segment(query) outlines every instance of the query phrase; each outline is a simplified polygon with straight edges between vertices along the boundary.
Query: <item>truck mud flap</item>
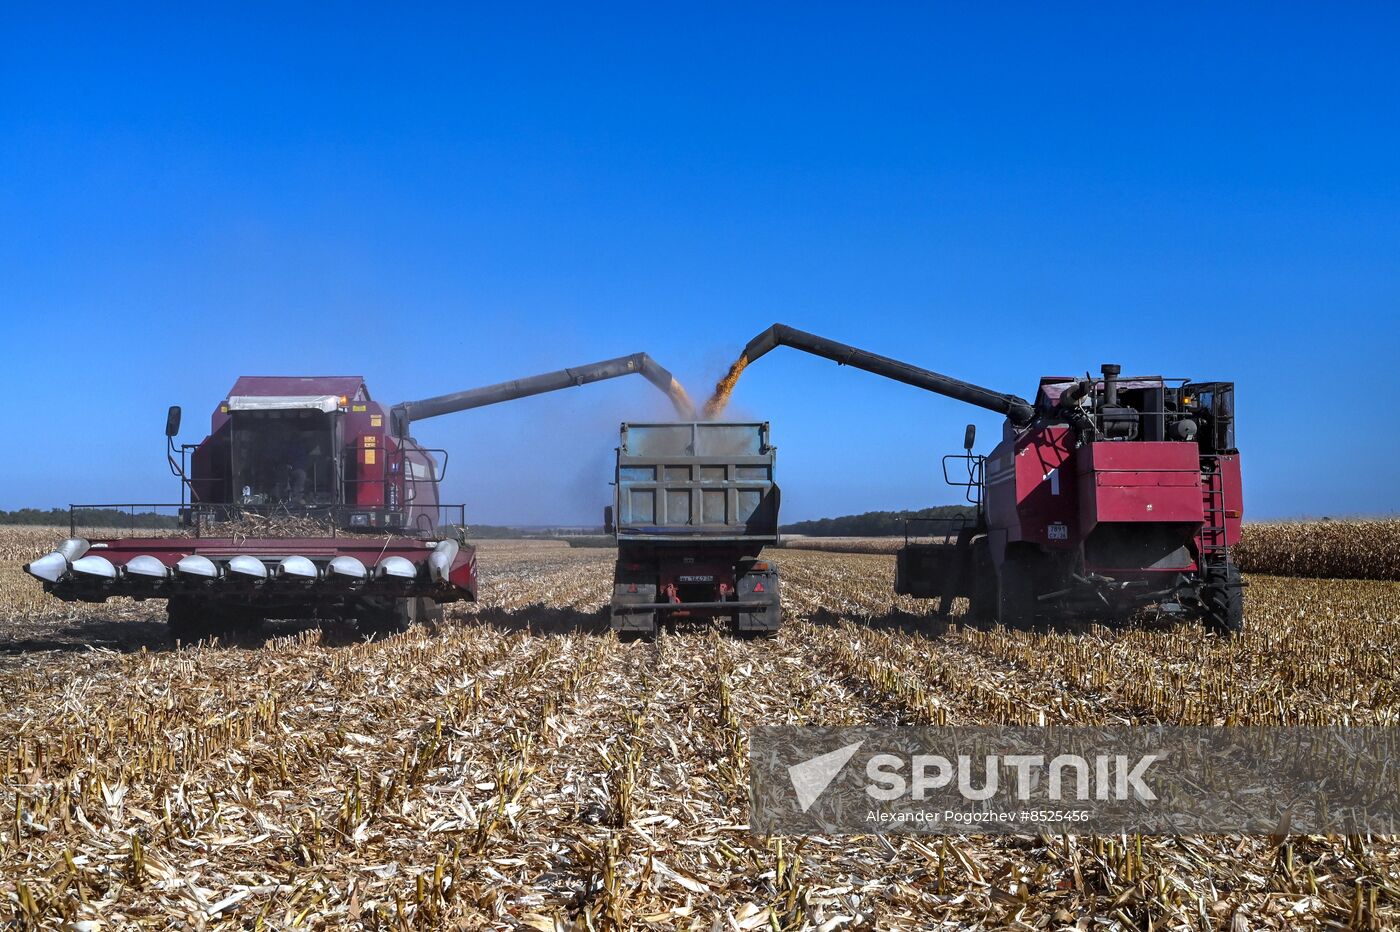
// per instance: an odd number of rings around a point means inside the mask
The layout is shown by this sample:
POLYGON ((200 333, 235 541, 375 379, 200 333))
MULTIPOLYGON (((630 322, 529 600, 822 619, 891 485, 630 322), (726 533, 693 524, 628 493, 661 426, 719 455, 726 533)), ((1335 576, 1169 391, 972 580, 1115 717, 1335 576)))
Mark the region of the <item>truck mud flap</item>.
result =
POLYGON ((619 570, 616 578, 610 613, 610 629, 625 639, 650 638, 655 636, 657 629, 657 614, 655 610, 647 610, 641 607, 655 602, 657 589, 655 583, 639 581, 641 577, 619 570))
POLYGON ((736 613, 733 626, 735 633, 744 636, 761 636, 776 633, 782 625, 782 616, 779 574, 774 566, 765 571, 751 572, 740 577, 738 581, 738 594, 740 602, 749 603, 756 601, 766 604, 762 611, 745 611, 736 613))

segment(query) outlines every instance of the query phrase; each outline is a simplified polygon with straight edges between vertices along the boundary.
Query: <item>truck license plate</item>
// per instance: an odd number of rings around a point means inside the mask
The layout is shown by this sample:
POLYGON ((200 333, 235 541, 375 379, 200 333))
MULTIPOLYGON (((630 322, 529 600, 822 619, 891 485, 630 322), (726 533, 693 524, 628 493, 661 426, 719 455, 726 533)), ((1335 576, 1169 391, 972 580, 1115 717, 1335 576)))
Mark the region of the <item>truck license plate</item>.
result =
POLYGON ((1055 523, 1048 526, 1047 531, 1049 540, 1068 540, 1068 530, 1067 525, 1060 523, 1055 523))
POLYGON ((679 582, 683 584, 692 583, 709 583, 714 581, 713 575, 683 575, 679 577, 679 582))

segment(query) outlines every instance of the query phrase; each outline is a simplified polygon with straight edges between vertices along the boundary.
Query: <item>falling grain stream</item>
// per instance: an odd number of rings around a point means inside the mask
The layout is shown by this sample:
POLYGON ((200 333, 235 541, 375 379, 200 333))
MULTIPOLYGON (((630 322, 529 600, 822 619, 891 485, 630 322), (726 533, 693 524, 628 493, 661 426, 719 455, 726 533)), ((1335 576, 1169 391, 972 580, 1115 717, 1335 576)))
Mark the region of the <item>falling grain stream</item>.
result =
POLYGON ((749 361, 746 355, 741 354, 730 367, 724 376, 717 382, 712 395, 705 404, 703 410, 703 416, 709 420, 717 419, 722 416, 727 407, 733 391, 747 366, 749 361))

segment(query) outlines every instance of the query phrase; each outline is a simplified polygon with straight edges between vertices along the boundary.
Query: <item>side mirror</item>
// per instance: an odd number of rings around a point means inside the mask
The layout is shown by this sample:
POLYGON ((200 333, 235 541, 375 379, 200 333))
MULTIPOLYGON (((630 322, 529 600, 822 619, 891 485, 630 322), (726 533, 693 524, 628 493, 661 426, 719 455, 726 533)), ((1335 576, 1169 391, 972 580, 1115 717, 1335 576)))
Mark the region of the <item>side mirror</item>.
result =
POLYGON ((974 446, 976 434, 976 428, 975 424, 969 424, 966 426, 963 444, 964 449, 970 453, 974 446))
POLYGON ((613 506, 609 505, 604 507, 604 533, 610 535, 615 532, 613 506))
POLYGON ((165 431, 165 435, 169 438, 173 438, 178 434, 181 421, 181 408, 177 405, 171 405, 168 410, 165 431))

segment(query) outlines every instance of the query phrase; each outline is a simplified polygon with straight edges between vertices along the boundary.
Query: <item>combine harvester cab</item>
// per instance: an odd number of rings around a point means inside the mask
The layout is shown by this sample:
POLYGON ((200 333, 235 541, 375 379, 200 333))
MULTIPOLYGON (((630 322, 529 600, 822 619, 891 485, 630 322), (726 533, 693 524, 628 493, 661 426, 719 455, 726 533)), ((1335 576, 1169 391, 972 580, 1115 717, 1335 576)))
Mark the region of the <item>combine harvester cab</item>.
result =
POLYGON ((986 458, 973 454, 974 429, 968 426, 964 454, 944 458, 945 480, 966 488, 976 508, 973 520, 936 523, 909 534, 897 558, 896 591, 913 597, 939 599, 938 614, 946 618, 956 597, 969 598, 971 617, 1018 627, 1055 619, 1122 621, 1146 608, 1168 617, 1200 619, 1209 630, 1228 635, 1243 628, 1243 585, 1230 550, 1240 539, 1243 506, 1239 450, 1235 446, 1234 383, 1148 377, 1122 378, 1118 365, 1103 365, 1101 378, 1044 377, 1032 402, 779 324, 749 342, 741 359, 748 365, 777 346, 788 346, 1004 415, 1002 440, 986 458), (947 474, 955 459, 966 465, 966 479, 947 474))
POLYGON ((672 376, 642 352, 589 365, 396 405, 389 409, 372 399, 361 377, 241 377, 213 413, 210 433, 200 444, 175 446, 181 409, 171 407, 166 426, 168 463, 181 482, 181 502, 165 505, 73 506, 72 536, 51 553, 24 566, 54 596, 69 601, 101 602, 116 596, 165 599, 172 636, 185 642, 254 625, 267 618, 349 619, 370 630, 398 630, 414 620, 435 617, 442 603, 477 600, 476 551, 465 543, 465 506, 440 504, 438 492, 447 452, 423 447, 408 434, 411 422, 629 374, 640 374, 666 394, 682 416, 691 416, 690 400, 672 376), (114 518, 151 513, 179 519, 166 536, 105 538, 79 536, 76 516, 94 511, 114 518))
POLYGON ((750 637, 776 634, 782 622, 778 567, 759 558, 764 547, 778 543, 779 488, 772 482, 775 457, 767 423, 682 422, 678 423, 623 423, 618 447, 614 503, 605 516, 619 546, 610 624, 623 638, 653 638, 660 622, 713 617, 727 617, 735 634, 750 637))
POLYGON ((166 600, 172 636, 185 642, 254 625, 265 618, 342 618, 372 630, 391 630, 436 615, 440 604, 477 598, 476 553, 462 542, 462 505, 441 506, 437 490, 445 455, 388 432, 389 412, 372 399, 360 377, 243 377, 213 412, 210 434, 199 444, 174 446, 181 413, 172 407, 167 422, 170 468, 181 479, 182 501, 171 505, 75 506, 72 536, 54 552, 24 567, 54 596, 69 601, 102 602, 114 596, 166 600), (179 525, 166 536, 99 538, 80 537, 76 515, 107 507, 177 516, 179 525))

